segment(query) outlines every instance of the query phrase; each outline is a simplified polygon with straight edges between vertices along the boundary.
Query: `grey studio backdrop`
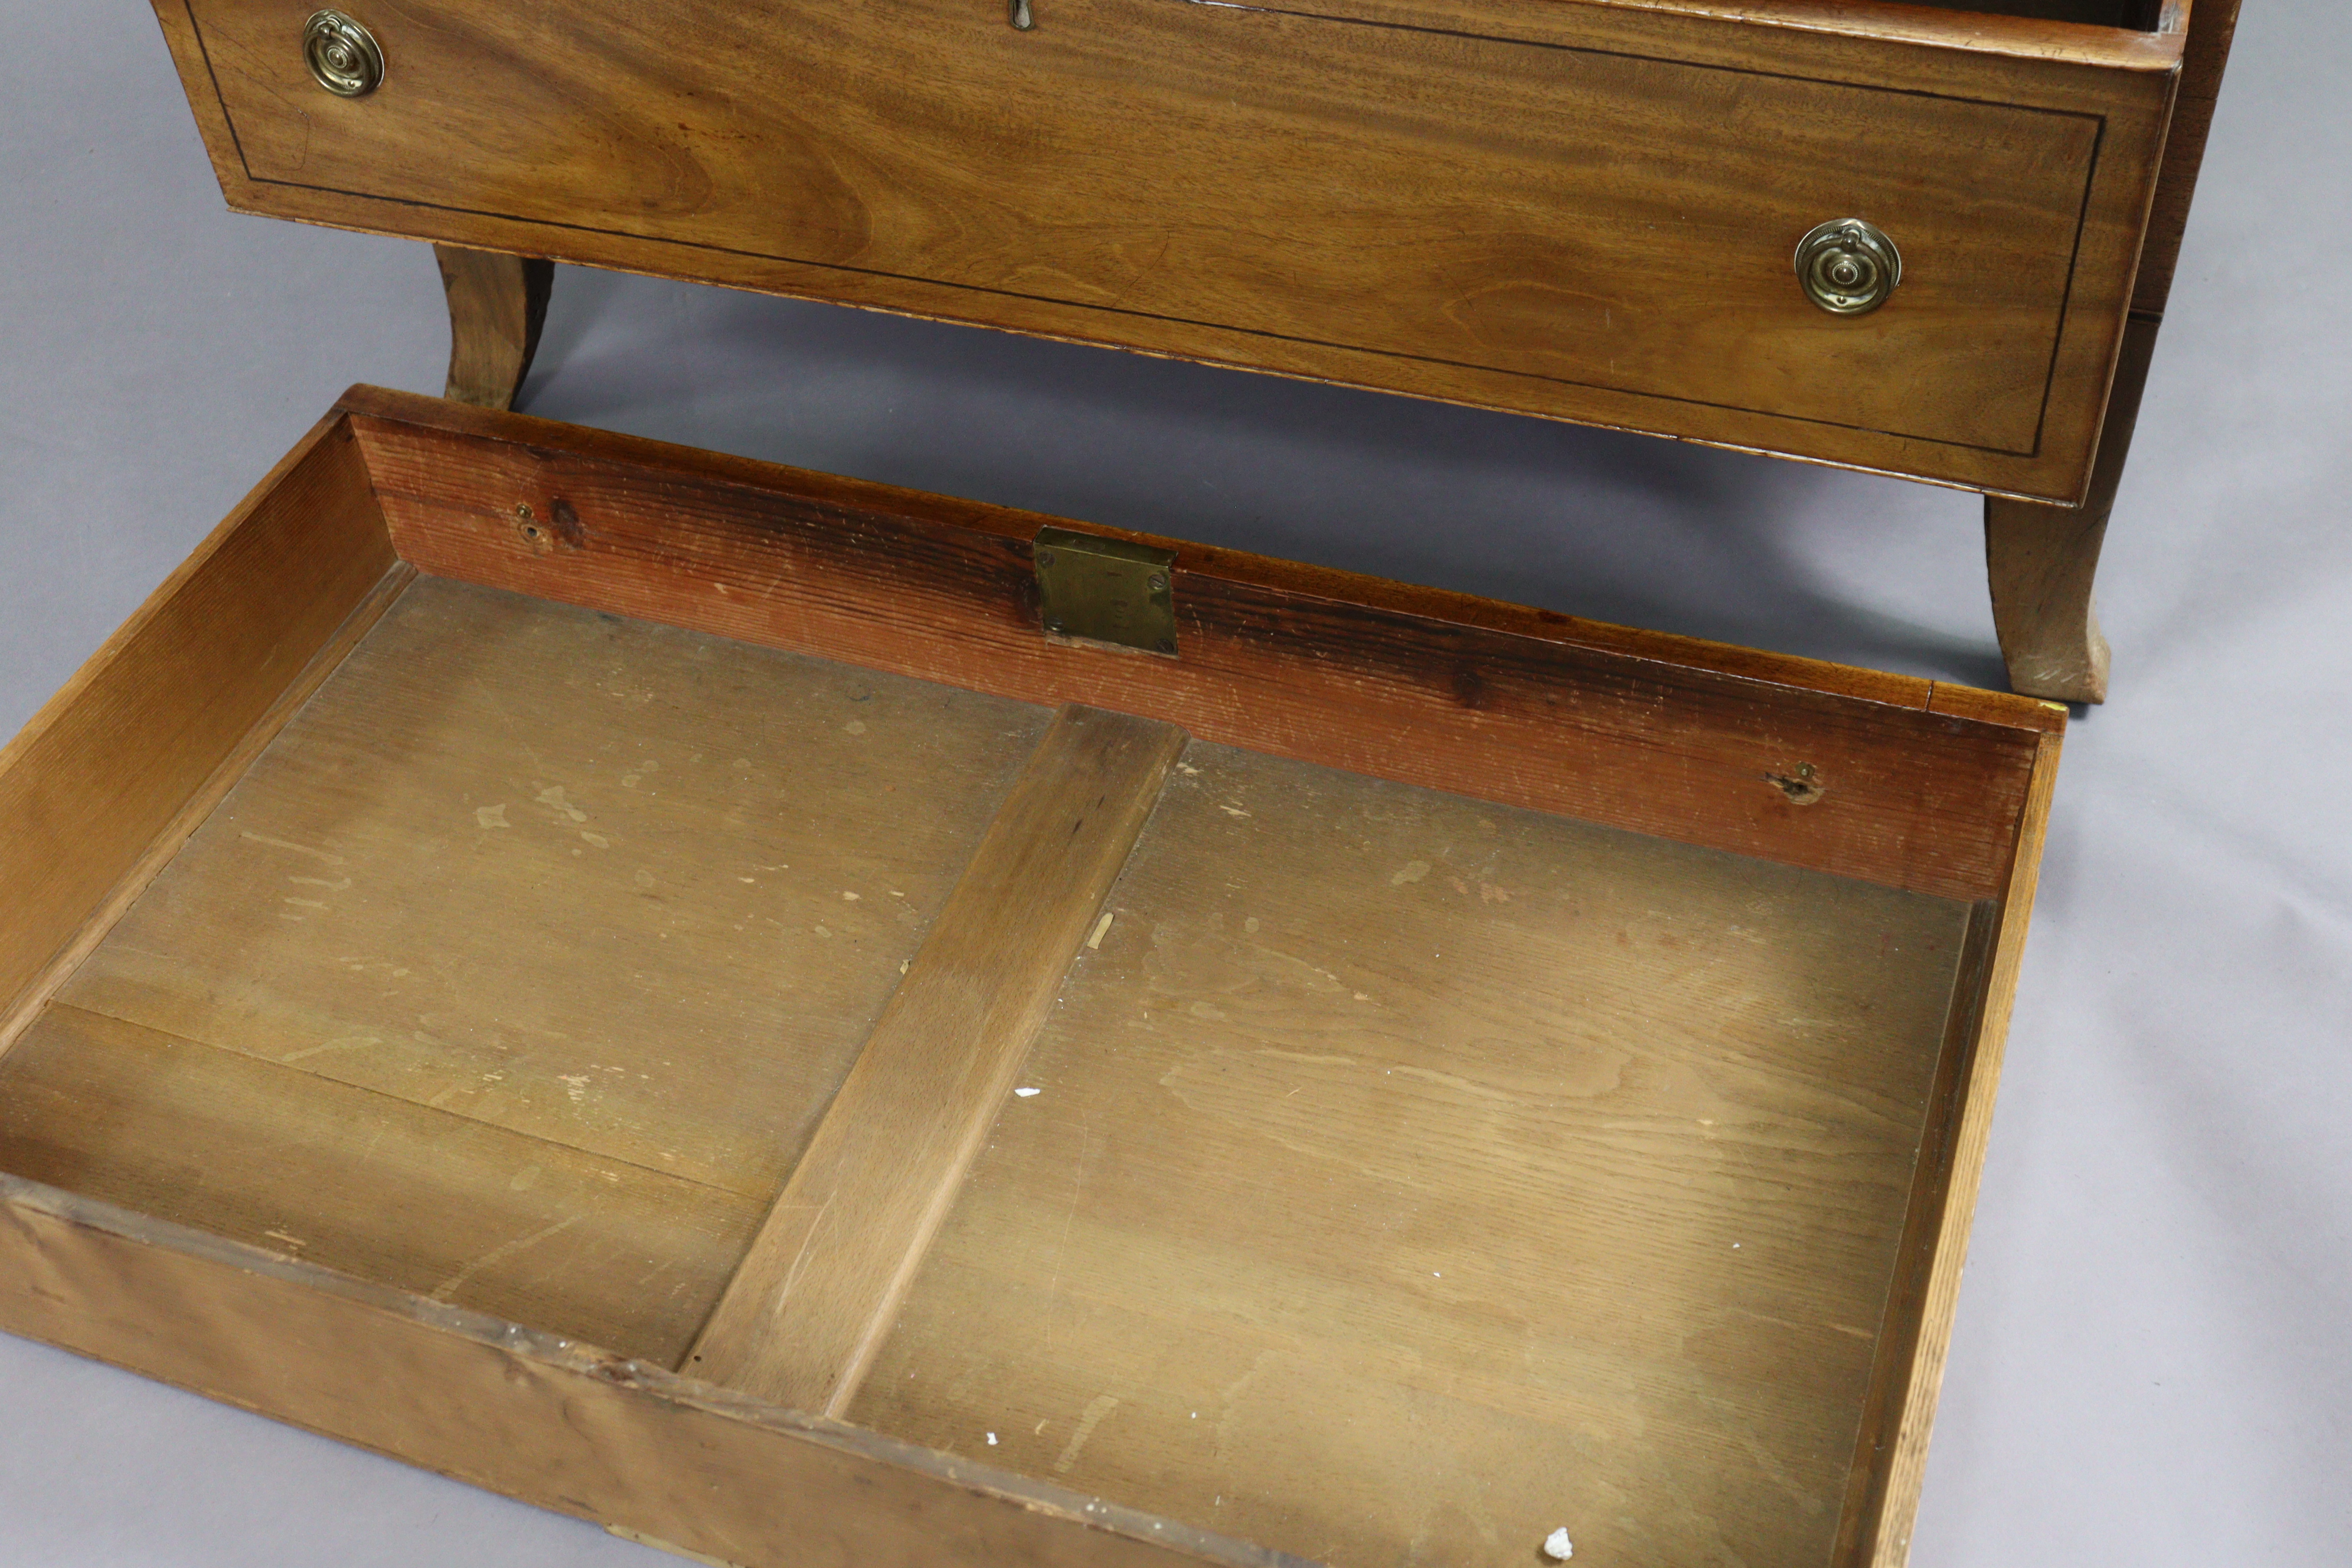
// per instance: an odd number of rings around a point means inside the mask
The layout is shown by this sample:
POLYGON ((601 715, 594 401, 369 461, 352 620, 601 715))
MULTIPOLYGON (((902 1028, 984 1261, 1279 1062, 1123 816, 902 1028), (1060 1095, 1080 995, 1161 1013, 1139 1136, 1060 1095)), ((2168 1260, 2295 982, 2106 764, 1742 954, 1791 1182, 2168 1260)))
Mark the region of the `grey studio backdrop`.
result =
MULTIPOLYGON (((2352 1561, 2352 351, 2336 282, 2352 243, 2352 35, 2329 0, 2249 0, 2100 584, 2116 654, 2115 698, 2070 733, 1913 1559, 1919 1568, 2336 1564, 2352 1561)), ((1973 496, 1654 441, 870 314, 563 268, 525 408, 553 417, 1672 630, 1975 684, 2000 684, 1973 496)), ((352 381, 437 392, 447 346, 436 273, 425 247, 227 214, 146 5, 0 1, 0 733, 13 732, 352 381)), ((593 1530, 38 1345, 0 1338, 0 1564, 635 1564, 666 1561, 593 1530)))

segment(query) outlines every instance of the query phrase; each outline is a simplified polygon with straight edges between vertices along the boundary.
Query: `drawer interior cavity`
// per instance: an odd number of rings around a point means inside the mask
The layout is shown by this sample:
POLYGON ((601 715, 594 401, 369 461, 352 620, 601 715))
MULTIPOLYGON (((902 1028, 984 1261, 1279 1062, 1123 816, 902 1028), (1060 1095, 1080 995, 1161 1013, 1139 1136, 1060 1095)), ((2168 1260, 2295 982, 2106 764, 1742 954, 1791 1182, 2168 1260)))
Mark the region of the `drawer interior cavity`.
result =
POLYGON ((834 1413, 861 1426, 1298 1555, 1337 1562, 1522 1562, 1558 1527, 1599 1561, 1829 1563, 1891 1314, 1918 1168, 1946 1111, 1948 1056, 1965 1018, 1979 906, 1198 740, 1163 724, 1012 700, 429 576, 410 584, 62 985, 0 1065, 0 1169, 331 1268, 834 1413), (1006 839, 1072 799, 1083 825, 1129 816, 1084 872, 1006 839), (1027 1021, 955 1008, 992 963, 1034 969, 1027 1021), (845 1237, 793 1215, 827 1207, 866 1216, 845 1237), (971 1132, 938 1161, 923 1152, 950 1122, 971 1132), (840 1163, 814 1205, 804 1161, 840 1163), (999 1064, 974 1073, 950 1060, 968 1044, 999 1064))

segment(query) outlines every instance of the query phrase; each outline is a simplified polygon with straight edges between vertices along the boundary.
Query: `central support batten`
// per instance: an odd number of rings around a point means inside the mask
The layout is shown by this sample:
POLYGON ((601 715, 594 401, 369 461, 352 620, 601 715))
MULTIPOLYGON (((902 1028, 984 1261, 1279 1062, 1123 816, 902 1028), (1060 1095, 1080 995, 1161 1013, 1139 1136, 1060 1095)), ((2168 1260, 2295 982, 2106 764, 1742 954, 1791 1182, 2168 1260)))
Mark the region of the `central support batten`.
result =
POLYGON ((1177 726, 1074 705, 1062 708, 984 837, 680 1370, 688 1375, 802 1410, 838 1416, 847 1408, 1079 949, 1157 801, 1162 783, 1188 738, 1177 726))

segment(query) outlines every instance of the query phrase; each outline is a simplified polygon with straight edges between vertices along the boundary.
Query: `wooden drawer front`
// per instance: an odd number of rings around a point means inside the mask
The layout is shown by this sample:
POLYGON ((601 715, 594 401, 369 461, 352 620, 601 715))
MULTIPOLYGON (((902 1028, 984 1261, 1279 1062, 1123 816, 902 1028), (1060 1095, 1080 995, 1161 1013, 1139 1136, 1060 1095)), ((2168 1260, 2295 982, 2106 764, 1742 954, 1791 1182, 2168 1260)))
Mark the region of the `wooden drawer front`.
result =
POLYGON ((352 101, 310 84, 296 40, 306 6, 279 0, 196 0, 193 13, 250 178, 411 205, 414 232, 451 233, 438 215, 484 215, 551 226, 543 249, 609 259, 599 240, 654 240, 703 250, 671 269, 905 308, 890 283, 930 284, 926 311, 1975 482, 2042 472, 2044 491, 2071 491, 2095 421, 2071 420, 2053 445, 2044 422, 2071 317, 2110 337, 2130 282, 2129 247, 2079 258, 2107 117, 2098 111, 1825 79, 1822 76, 1181 0, 1043 0, 1034 32, 1006 26, 1001 0, 915 0, 887 6, 599 0, 556 8, 423 0, 370 13, 391 65, 383 89, 352 101), (1832 317, 1802 297, 1790 258, 1814 224, 1853 215, 1879 224, 1903 249, 1905 282, 1887 307, 1862 318, 1832 317), (793 279, 761 279, 762 261, 801 268, 793 279))

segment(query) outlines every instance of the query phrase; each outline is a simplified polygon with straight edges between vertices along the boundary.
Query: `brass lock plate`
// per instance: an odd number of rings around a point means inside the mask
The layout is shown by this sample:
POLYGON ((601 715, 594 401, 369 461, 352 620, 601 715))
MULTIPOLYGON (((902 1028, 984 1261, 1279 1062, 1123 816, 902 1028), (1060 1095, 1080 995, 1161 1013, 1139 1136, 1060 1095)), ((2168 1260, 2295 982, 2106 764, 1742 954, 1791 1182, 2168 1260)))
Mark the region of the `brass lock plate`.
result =
POLYGON ((1172 657, 1178 652, 1173 596, 1173 552, 1053 527, 1041 530, 1033 541, 1044 630, 1051 637, 1172 657))

